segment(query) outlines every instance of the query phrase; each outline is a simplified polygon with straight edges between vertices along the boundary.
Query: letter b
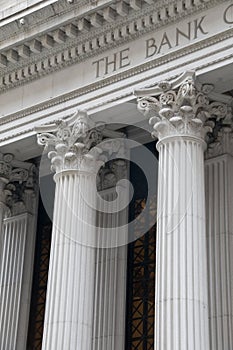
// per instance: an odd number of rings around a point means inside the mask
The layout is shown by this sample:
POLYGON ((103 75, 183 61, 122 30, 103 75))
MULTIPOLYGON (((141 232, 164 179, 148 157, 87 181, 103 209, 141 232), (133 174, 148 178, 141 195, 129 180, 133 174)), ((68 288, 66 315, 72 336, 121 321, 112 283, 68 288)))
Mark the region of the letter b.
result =
POLYGON ((146 58, 152 57, 152 56, 156 54, 157 50, 157 45, 155 43, 155 39, 153 38, 149 38, 151 39, 146 40, 146 58))

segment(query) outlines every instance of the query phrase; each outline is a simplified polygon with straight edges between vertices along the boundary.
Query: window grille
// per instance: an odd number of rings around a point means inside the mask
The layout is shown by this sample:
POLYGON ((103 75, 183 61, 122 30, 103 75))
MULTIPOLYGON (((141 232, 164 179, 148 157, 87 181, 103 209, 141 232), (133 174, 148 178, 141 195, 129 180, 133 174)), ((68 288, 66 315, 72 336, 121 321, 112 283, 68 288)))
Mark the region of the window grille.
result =
MULTIPOLYGON (((136 165, 131 163, 130 174, 131 172, 131 180, 134 190, 134 196, 130 206, 130 221, 134 220, 142 211, 146 204, 150 207, 147 216, 142 218, 133 225, 133 233, 138 239, 128 245, 127 290, 126 331, 126 350, 154 350, 154 325, 155 303, 155 267, 156 221, 157 198, 156 193, 158 168, 152 169, 155 182, 155 188, 150 189, 150 195, 148 195, 148 189, 146 184, 146 180, 142 172, 136 165), (145 221, 149 222, 151 229, 140 238, 140 235, 145 226, 145 221)), ((155 153, 155 143, 146 145, 151 151, 155 153)))
POLYGON ((34 270, 31 303, 29 324, 28 335, 28 339, 27 350, 41 350, 42 346, 43 327, 44 323, 45 308, 48 274, 50 252, 51 240, 52 224, 44 210, 43 205, 41 199, 39 205, 37 234, 35 254, 34 270))

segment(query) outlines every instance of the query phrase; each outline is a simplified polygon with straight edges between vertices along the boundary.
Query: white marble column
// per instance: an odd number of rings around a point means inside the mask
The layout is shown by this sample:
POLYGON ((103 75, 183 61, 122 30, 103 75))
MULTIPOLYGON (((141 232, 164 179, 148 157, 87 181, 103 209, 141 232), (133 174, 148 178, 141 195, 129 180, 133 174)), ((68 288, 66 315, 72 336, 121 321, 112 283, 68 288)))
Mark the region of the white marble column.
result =
POLYGON ((157 146, 159 153, 158 211, 157 238, 155 316, 155 350, 209 350, 208 308, 206 232, 205 211, 204 166, 205 135, 207 131, 211 131, 213 124, 208 118, 219 114, 218 105, 212 103, 202 87, 197 88, 195 82, 195 76, 193 72, 187 72, 175 80, 169 82, 165 81, 153 88, 137 91, 139 109, 149 118, 154 130, 152 135, 158 139, 157 146))
POLYGON ((0 264, 1 264, 3 252, 3 221, 5 217, 9 211, 9 209, 6 204, 7 195, 8 191, 5 188, 9 181, 9 180, 4 177, 1 177, 0 180, 0 264))
POLYGON ((229 129, 223 128, 219 133, 216 141, 211 144, 206 155, 205 167, 206 183, 206 202, 207 224, 207 244, 208 266, 209 298, 209 314, 210 336, 210 346, 211 350, 224 350, 233 349, 233 134, 229 129))
MULTIPOLYGON (((24 347, 17 341, 18 335, 19 321, 20 305, 23 281, 23 275, 25 255, 25 251, 29 220, 28 214, 24 214, 4 220, 3 247, 3 255, 0 273, 1 277, 0 282, 0 297, 1 301, 0 306, 0 319, 1 329, 0 333, 1 337, 0 346, 1 349, 21 349, 23 350, 26 344, 24 342, 24 347)), ((24 335, 26 339, 26 334, 24 334, 24 335)))
MULTIPOLYGON (((101 180, 99 195, 105 202, 97 201, 98 214, 97 215, 97 237, 99 248, 97 249, 96 262, 95 306, 94 317, 93 342, 92 350, 120 350, 124 349, 125 339, 126 298, 127 268, 127 244, 119 246, 118 228, 123 225, 127 225, 128 219, 128 207, 121 211, 120 205, 128 200, 128 192, 126 187, 122 186, 118 187, 118 192, 116 192, 116 184, 120 179, 118 175, 122 178, 127 178, 128 171, 124 161, 118 166, 116 160, 110 169, 103 168, 104 173, 101 180), (108 227, 111 231, 109 234, 109 242, 104 241, 102 246, 102 240, 107 236, 103 234, 103 230, 108 230, 108 227), (114 208, 113 202, 118 197, 118 207, 114 208), (117 172, 114 171, 114 164, 117 168, 117 172)), ((127 231, 125 233, 127 240, 127 231)))
POLYGON ((53 149, 49 154, 55 174, 56 189, 55 194, 52 239, 45 317, 43 341, 42 350, 73 350, 80 349, 91 350, 93 334, 93 324, 95 280, 96 238, 96 211, 92 208, 96 208, 96 176, 99 166, 98 156, 101 151, 98 147, 93 147, 102 139, 101 132, 96 129, 89 129, 95 125, 88 117, 85 112, 78 112, 78 114, 57 125, 43 127, 37 130, 39 143, 53 149))
POLYGON ((1 199, 1 230, 0 234, 1 242, 0 288, 0 350, 25 350, 26 346, 31 294, 32 276, 34 255, 35 233, 36 191, 34 187, 33 172, 33 165, 26 163, 17 162, 11 154, 1 155, 0 165, 1 167, 1 182, 2 186, 1 199), (19 164, 25 168, 18 168, 19 164))
POLYGON ((159 175, 159 183, 157 237, 158 237, 156 267, 156 317, 155 348, 172 350, 199 349, 204 350, 209 349, 208 336, 208 315, 207 292, 206 257, 205 217, 204 196, 204 180, 203 143, 199 138, 182 136, 179 140, 169 139, 159 142, 158 147, 160 156, 159 175))

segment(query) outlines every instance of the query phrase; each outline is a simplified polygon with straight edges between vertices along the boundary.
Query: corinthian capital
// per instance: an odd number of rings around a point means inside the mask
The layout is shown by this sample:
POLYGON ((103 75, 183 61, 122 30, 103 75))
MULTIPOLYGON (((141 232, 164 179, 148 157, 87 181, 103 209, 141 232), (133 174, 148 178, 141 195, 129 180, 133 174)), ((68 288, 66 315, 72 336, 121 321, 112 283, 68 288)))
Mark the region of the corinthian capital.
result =
POLYGON ((51 170, 57 173, 66 170, 74 169, 84 171, 89 171, 98 170, 98 165, 99 155, 103 151, 97 146, 103 137, 103 125, 94 123, 88 116, 85 111, 77 111, 74 115, 67 119, 60 120, 54 124, 46 125, 35 129, 38 134, 38 143, 44 147, 48 152, 48 156, 51 160, 51 170))
POLYGON ((204 140, 207 134, 213 130, 217 121, 221 121, 228 120, 230 111, 229 106, 225 103, 223 98, 219 95, 212 93, 213 85, 202 85, 197 83, 194 72, 186 72, 176 79, 172 81, 164 81, 152 88, 134 91, 138 99, 138 108, 145 116, 149 118, 149 122, 153 127, 152 136, 161 140, 167 137, 180 136, 191 136, 204 140), (211 96, 218 97, 214 100, 211 96))
POLYGON ((34 209, 33 206, 33 200, 32 195, 34 197, 36 180, 35 179, 35 167, 33 164, 16 160, 13 155, 9 153, 5 154, 0 153, 0 202, 5 208, 5 213, 9 216, 10 214, 15 215, 19 214, 22 212, 30 212, 34 209))

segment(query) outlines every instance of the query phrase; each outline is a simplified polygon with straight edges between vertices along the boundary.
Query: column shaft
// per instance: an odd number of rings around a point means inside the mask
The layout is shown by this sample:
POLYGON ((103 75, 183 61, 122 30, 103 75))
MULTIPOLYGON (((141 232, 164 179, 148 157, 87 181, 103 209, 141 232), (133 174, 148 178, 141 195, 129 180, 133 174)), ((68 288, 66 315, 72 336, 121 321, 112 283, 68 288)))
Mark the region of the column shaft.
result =
POLYGON ((89 241, 92 246, 87 245, 86 237, 89 233, 93 240, 95 227, 95 216, 92 211, 91 207, 94 206, 96 189, 95 176, 91 174, 76 171, 72 173, 59 174, 56 178, 56 187, 52 239, 51 253, 47 296, 43 344, 42 349, 45 350, 83 349, 87 350, 91 349, 93 325, 94 299, 94 281, 96 248, 92 247, 94 242, 89 241), (93 205, 89 207, 88 203, 93 205))
MULTIPOLYGON (((31 242, 33 235, 31 231, 31 216, 27 214, 23 214, 10 218, 4 220, 2 239, 3 245, 3 249, 0 273, 0 349, 18 350, 25 349, 26 343, 29 306, 29 300, 26 301, 27 307, 25 311, 25 300, 22 300, 25 293, 25 280, 29 277, 25 275, 25 268, 27 271, 27 266, 25 266, 26 259, 26 255, 33 251, 33 245, 30 244, 30 250, 27 249, 28 245, 28 242, 31 242)), ((30 296, 30 288, 26 296, 28 300, 30 296)), ((29 264, 32 264, 31 259, 29 264)))
POLYGON ((26 346, 30 306, 34 253, 35 235, 35 217, 37 202, 36 179, 36 169, 33 164, 16 160, 12 154, 2 154, 0 151, 0 350, 25 350, 26 346))
MULTIPOLYGON (((6 204, 6 197, 5 188, 6 184, 10 181, 8 179, 2 178, 0 175, 0 264, 1 264, 3 253, 3 221, 6 215, 6 214, 9 210, 9 209, 6 204)), ((0 167, 1 165, 1 160, 0 162, 0 167)), ((1 154, 0 152, 0 156, 1 158, 1 154)))
POLYGON ((2 264, 3 252, 3 224, 4 216, 6 205, 4 203, 0 202, 0 264, 2 264))
MULTIPOLYGON (((105 205, 98 205, 99 212, 97 218, 97 232, 98 246, 101 246, 101 240, 107 236, 102 236, 102 227, 110 227, 111 229, 109 248, 97 248, 96 265, 95 307, 94 320, 93 350, 123 350, 125 341, 125 311, 127 260, 127 246, 117 247, 118 232, 118 228, 122 225, 126 224, 127 216, 126 210, 121 214, 119 208, 117 212, 113 214, 107 214, 107 209, 112 209, 112 202, 116 197, 116 191, 114 187, 101 192, 101 197, 106 201, 105 205), (115 228, 115 232, 111 231, 115 228)), ((121 196, 126 194, 122 192, 117 195, 121 196)), ((123 202, 119 199, 119 204, 123 202)))
POLYGON ((163 81, 153 87, 135 91, 138 98, 138 108, 149 118, 149 122, 153 127, 152 135, 159 140, 158 148, 160 155, 158 214, 158 229, 156 285, 156 297, 155 350, 210 350, 208 314, 207 255, 205 207, 204 170, 204 158, 203 153, 206 146, 206 141, 216 140, 218 149, 219 143, 216 134, 220 122, 226 126, 231 124, 232 120, 231 107, 224 102, 232 101, 219 94, 212 94, 214 86, 197 82, 195 72, 189 70, 173 80, 163 81))
MULTIPOLYGON (((38 129, 38 142, 49 150, 48 156, 51 160, 52 168, 56 173, 55 177, 56 185, 51 254, 43 342, 42 350, 92 350, 96 343, 103 348, 112 349, 115 344, 115 335, 122 335, 122 331, 116 332, 115 303, 122 299, 117 295, 115 290, 121 263, 116 262, 117 252, 108 248, 112 237, 116 240, 115 233, 109 235, 100 230, 96 230, 97 189, 96 185, 101 178, 106 175, 104 187, 117 178, 113 171, 114 165, 97 177, 100 168, 107 160, 109 154, 113 158, 116 153, 122 149, 122 142, 114 142, 108 139, 107 144, 101 144, 104 136, 102 123, 96 123, 89 117, 85 111, 78 111, 71 117, 56 124, 47 125, 38 129), (105 252, 101 249, 106 246, 105 252), (102 338, 106 336, 106 341, 102 338)), ((114 231, 110 225, 114 222, 109 222, 109 230, 114 231)))
POLYGON ((156 301, 155 324, 155 350, 209 350, 208 335, 207 275, 206 255, 205 216, 204 193, 204 173, 203 144, 198 140, 181 137, 173 140, 160 142, 158 148, 160 155, 159 161, 158 208, 156 278, 156 301))
POLYGON ((233 348, 233 258, 232 254, 233 250, 233 218, 232 214, 233 196, 233 156, 225 154, 211 159, 207 159, 205 167, 206 173, 206 202, 207 224, 207 241, 208 263, 209 299, 210 342, 211 350, 227 350, 233 348))

